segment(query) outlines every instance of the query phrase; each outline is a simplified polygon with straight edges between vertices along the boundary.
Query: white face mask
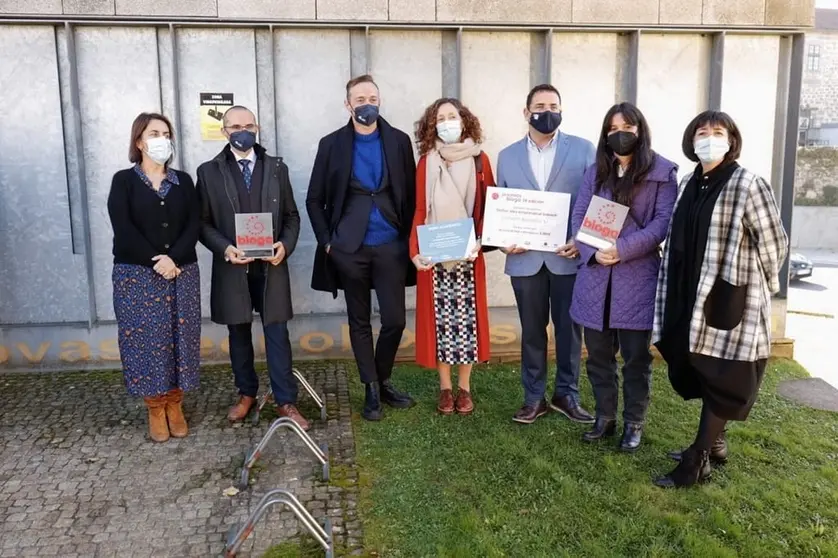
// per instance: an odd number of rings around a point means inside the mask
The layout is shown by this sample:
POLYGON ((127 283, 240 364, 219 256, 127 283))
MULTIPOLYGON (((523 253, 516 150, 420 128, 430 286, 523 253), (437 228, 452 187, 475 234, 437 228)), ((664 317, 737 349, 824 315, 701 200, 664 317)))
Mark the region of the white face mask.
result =
POLYGON ((163 137, 155 137, 146 140, 146 149, 145 153, 156 163, 161 165, 166 163, 172 155, 173 151, 172 144, 169 138, 163 137))
POLYGON ((438 136, 445 144, 449 144, 457 142, 460 140, 462 133, 462 125, 460 120, 447 120, 438 123, 436 127, 438 136))
POLYGON ((712 136, 709 137, 702 138, 694 142, 694 149, 697 156, 701 162, 706 164, 715 163, 723 159, 730 149, 729 139, 712 136))

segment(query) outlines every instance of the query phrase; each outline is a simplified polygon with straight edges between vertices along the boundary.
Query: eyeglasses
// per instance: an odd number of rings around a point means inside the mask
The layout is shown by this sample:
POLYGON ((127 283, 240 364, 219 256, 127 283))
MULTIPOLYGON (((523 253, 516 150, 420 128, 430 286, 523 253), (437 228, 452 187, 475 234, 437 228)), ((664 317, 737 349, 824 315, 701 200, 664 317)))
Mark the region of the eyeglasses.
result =
POLYGON ((246 130, 251 132, 255 132, 257 128, 257 124, 247 124, 249 125, 242 126, 240 125, 226 126, 225 129, 235 132, 246 130))

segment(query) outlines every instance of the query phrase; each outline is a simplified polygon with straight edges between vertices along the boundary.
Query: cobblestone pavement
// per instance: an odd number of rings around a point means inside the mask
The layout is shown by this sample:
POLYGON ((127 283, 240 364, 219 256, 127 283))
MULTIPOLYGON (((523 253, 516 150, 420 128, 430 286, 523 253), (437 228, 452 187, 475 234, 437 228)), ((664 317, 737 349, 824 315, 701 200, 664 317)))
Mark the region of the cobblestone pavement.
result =
MULTIPOLYGON (((301 387, 300 408, 313 424, 310 432, 316 443, 328 443, 332 471, 330 485, 321 480, 320 465, 293 434, 283 430, 276 434, 255 467, 251 489, 229 498, 223 491, 236 484, 245 451, 257 443, 275 416, 272 406, 264 408, 260 425, 229 425, 225 416, 236 395, 229 369, 205 370, 200 390, 187 394, 183 405, 191 431, 187 438, 156 445, 147 439, 146 410, 141 400, 127 396, 119 372, 0 374, 0 521, 5 529, 0 541, 0 557, 197 557, 222 556, 229 527, 244 520, 266 490, 285 487, 295 494, 318 521, 331 517, 339 554, 361 552, 360 522, 356 515, 357 485, 346 370, 341 363, 318 363, 300 368, 318 392, 324 393, 329 417, 324 424, 315 406, 301 387)), ((238 556, 261 557, 269 547, 297 537, 300 527, 291 512, 275 506, 259 523, 238 556)), ((260 390, 268 385, 262 371, 260 390)))

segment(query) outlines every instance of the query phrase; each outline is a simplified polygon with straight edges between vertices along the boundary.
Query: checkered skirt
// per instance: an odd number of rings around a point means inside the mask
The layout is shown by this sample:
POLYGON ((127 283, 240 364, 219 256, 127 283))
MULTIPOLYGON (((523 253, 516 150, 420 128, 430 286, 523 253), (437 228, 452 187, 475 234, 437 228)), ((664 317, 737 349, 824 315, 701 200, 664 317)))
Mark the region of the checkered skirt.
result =
POLYGON ((451 365, 472 364, 477 362, 478 350, 476 299, 474 267, 472 262, 459 262, 448 270, 440 264, 434 267, 434 306, 436 322, 437 361, 451 365))

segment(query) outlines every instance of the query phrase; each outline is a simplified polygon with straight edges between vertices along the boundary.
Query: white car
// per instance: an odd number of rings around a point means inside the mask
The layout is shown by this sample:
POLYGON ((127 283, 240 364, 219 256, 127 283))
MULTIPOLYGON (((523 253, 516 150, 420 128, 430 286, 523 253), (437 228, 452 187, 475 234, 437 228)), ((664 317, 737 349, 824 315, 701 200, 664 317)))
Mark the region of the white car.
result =
POLYGON ((789 281, 795 281, 812 276, 814 267, 813 262, 801 254, 795 253, 790 254, 789 277, 789 281))

